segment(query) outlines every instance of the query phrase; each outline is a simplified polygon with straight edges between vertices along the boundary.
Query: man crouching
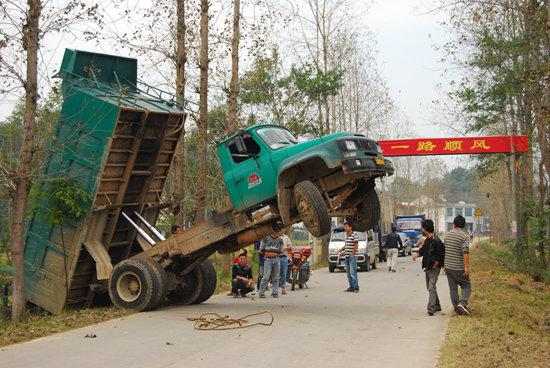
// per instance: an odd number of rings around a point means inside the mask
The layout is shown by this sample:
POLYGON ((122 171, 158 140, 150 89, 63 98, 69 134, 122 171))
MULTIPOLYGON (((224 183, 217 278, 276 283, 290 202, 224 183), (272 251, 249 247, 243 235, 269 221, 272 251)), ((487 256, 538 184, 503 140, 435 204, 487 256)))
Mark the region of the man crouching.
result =
POLYGON ((238 259, 238 263, 233 265, 232 270, 232 289, 231 291, 235 299, 240 295, 242 297, 246 297, 246 294, 254 290, 254 283, 251 269, 248 265, 247 258, 246 254, 241 254, 238 259))

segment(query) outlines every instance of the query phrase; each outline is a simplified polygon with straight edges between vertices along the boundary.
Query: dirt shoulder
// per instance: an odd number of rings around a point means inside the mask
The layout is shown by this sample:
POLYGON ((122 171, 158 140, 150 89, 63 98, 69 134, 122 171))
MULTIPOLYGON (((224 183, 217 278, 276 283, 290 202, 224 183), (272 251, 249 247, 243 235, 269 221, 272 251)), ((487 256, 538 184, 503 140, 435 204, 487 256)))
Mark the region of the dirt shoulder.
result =
POLYGON ((550 367, 550 285, 534 281, 530 276, 514 272, 505 265, 509 264, 510 255, 505 246, 483 242, 471 249, 471 269, 475 272, 471 274, 473 292, 470 301, 472 317, 455 317, 451 318, 445 340, 441 350, 438 367, 442 368, 461 367, 515 367, 550 367))
POLYGON ((109 308, 95 308, 76 311, 66 311, 59 315, 42 314, 38 315, 35 314, 26 316, 22 322, 18 324, 14 324, 7 320, 0 320, 0 347, 31 340, 61 332, 87 326, 117 318, 131 314, 133 311, 117 309, 112 307, 109 308))

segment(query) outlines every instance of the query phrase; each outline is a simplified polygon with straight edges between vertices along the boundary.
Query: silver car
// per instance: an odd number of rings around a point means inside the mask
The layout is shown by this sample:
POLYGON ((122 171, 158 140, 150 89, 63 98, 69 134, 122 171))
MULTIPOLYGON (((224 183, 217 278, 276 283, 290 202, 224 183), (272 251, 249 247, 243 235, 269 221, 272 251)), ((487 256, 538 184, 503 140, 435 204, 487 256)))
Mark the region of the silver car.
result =
MULTIPOLYGON (((359 240, 357 256, 357 260, 358 270, 370 271, 368 269, 376 269, 377 255, 379 247, 378 246, 378 239, 373 231, 370 230, 366 232, 355 232, 358 236, 359 240)), ((335 269, 344 269, 344 263, 345 257, 337 251, 344 246, 345 237, 347 236, 342 226, 338 226, 333 229, 329 245, 329 256, 328 254, 329 271, 333 273, 335 269)))
POLYGON ((404 247, 400 247, 398 251, 398 255, 401 256, 412 255, 412 243, 410 239, 406 234, 402 233, 398 233, 402 241, 404 247))

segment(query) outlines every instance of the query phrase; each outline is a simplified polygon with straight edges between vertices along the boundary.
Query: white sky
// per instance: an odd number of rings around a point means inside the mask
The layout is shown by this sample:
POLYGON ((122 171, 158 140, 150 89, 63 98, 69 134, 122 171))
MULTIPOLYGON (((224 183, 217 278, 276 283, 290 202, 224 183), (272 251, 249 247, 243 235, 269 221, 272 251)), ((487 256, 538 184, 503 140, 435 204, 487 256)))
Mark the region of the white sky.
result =
POLYGON ((392 95, 400 107, 412 121, 418 134, 425 137, 440 137, 445 136, 445 132, 433 123, 436 121, 434 107, 432 101, 440 97, 442 92, 436 88, 436 84, 442 81, 442 73, 443 65, 437 62, 442 56, 432 47, 437 43, 443 43, 449 36, 437 22, 444 19, 445 14, 426 13, 430 8, 430 3, 424 0, 376 0, 369 9, 367 16, 367 23, 378 43, 379 58, 382 75, 389 84, 392 95))

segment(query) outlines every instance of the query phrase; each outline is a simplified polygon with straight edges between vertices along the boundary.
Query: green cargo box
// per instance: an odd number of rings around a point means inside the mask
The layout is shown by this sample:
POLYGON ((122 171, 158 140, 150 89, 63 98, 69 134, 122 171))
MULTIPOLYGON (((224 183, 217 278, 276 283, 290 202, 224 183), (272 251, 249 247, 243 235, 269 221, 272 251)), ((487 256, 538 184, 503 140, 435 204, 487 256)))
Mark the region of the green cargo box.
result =
POLYGON ((185 119, 185 114, 175 97, 159 90, 139 83, 137 79, 137 63, 135 59, 67 49, 58 75, 62 78, 63 105, 60 118, 55 127, 48 155, 40 180, 63 177, 75 179, 93 200, 84 219, 77 222, 67 218, 63 227, 50 225, 38 209, 33 207, 29 220, 25 240, 25 280, 26 296, 29 301, 52 313, 60 313, 65 307, 88 307, 93 303, 94 295, 104 290, 105 281, 109 278, 113 265, 150 247, 120 215, 123 211, 134 219, 134 211, 139 213, 149 222, 155 225, 161 206, 161 196, 185 119))

